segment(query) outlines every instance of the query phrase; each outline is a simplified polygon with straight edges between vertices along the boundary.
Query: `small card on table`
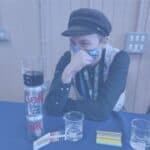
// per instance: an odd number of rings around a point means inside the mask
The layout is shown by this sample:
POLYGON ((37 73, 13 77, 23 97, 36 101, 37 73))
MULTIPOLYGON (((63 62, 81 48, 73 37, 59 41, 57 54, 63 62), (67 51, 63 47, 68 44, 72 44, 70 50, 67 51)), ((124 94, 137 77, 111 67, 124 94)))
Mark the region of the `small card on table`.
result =
POLYGON ((101 144, 115 146, 121 147, 122 146, 122 142, 121 137, 122 139, 122 134, 118 132, 104 131, 97 131, 96 134, 96 142, 97 144, 101 144))

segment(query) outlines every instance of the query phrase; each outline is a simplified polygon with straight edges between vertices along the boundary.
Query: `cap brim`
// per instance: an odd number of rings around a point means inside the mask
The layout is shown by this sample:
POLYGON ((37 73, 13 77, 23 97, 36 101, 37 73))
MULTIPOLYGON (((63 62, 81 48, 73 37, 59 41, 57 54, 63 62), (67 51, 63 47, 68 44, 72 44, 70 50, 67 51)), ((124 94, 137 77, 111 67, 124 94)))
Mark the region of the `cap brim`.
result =
POLYGON ((64 36, 78 36, 90 34, 94 33, 94 31, 86 27, 76 26, 72 27, 69 27, 69 29, 64 31, 62 34, 64 36))

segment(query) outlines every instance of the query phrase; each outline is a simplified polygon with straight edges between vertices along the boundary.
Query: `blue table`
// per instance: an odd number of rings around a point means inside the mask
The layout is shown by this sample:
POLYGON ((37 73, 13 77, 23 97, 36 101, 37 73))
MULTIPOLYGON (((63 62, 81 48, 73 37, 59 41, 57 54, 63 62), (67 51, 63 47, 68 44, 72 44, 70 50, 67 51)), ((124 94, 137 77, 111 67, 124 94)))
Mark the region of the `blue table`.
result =
MULTIPOLYGON (((59 149, 68 150, 85 150, 83 149, 90 150, 118 150, 121 148, 113 147, 109 146, 99 145, 95 143, 96 134, 96 130, 108 130, 113 131, 122 132, 123 136, 122 137, 123 146, 120 150, 132 150, 132 149, 129 144, 130 134, 130 123, 132 119, 137 118, 144 118, 150 120, 150 116, 148 115, 144 115, 136 114, 121 112, 117 113, 113 112, 111 116, 110 116, 108 120, 101 122, 85 121, 84 124, 84 137, 81 141, 73 143, 69 142, 64 142, 54 143, 50 144, 42 149, 43 150, 61 150, 59 149)), ((27 139, 26 132, 26 128, 25 109, 25 105, 23 104, 16 103, 0 102, 0 119, 1 117, 0 126, 0 149, 3 150, 32 150, 32 143, 27 139)), ((64 128, 64 122, 62 118, 58 117, 50 117, 46 116, 44 121, 45 123, 45 130, 46 132, 59 130, 63 130, 64 128)))

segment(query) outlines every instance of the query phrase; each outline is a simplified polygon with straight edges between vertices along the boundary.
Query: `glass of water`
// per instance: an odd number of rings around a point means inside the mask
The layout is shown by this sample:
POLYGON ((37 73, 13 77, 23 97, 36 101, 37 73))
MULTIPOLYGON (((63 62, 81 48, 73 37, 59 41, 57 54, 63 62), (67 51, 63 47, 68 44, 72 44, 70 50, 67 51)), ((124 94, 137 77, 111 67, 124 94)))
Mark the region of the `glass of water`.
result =
POLYGON ((78 141, 82 139, 83 135, 83 126, 84 114, 80 112, 76 111, 73 111, 65 113, 64 117, 65 123, 65 132, 66 140, 71 141, 78 141))
POLYGON ((150 121, 142 119, 133 119, 131 125, 131 134, 130 143, 132 148, 136 150, 149 150, 150 148, 150 121))

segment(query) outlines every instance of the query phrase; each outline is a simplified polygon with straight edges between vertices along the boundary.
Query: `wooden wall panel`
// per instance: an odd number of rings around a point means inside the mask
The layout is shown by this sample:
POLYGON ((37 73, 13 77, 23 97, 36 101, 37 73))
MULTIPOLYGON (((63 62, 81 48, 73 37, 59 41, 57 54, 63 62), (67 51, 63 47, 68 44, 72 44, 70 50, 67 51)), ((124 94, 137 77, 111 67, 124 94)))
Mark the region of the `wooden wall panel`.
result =
MULTIPOLYGON (((149 67, 150 65, 150 55, 149 44, 150 40, 148 39, 147 47, 146 48, 142 56, 141 57, 141 62, 139 66, 138 65, 139 69, 138 74, 137 83, 134 107, 134 112, 146 112, 147 109, 150 104, 149 89, 150 85, 149 87, 150 81, 149 83, 150 71, 149 67)), ((150 35, 150 31, 148 27, 149 26, 150 10, 150 1, 146 0, 145 1, 141 1, 141 5, 140 10, 139 20, 137 28, 138 32, 139 31, 147 32, 149 36, 150 35)))
POLYGON ((67 27, 67 21, 69 16, 70 10, 70 1, 68 0, 62 0, 64 1, 56 0, 46 0, 41 2, 44 2, 42 3, 41 3, 44 15, 45 16, 42 16, 46 18, 42 30, 43 31, 45 32, 45 36, 43 37, 42 41, 46 41, 42 44, 46 43, 45 49, 43 49, 43 53, 45 57, 46 55, 46 64, 47 68, 46 69, 47 75, 47 80, 51 80, 52 79, 55 68, 56 65, 59 59, 68 48, 68 43, 69 45, 68 39, 63 37, 61 34, 67 27), (46 2, 48 6, 44 7, 43 7, 46 2), (60 7, 58 7, 58 2, 60 7), (45 30, 44 28, 45 26, 45 30))
POLYGON ((23 57, 29 55, 38 55, 40 52, 39 31, 38 8, 37 1, 35 0, 0 0, 0 8, 1 24, 10 34, 10 38, 8 42, 0 42, 0 69, 1 67, 0 74, 0 100, 15 101, 23 102, 24 101, 23 94, 23 83, 21 71, 21 62, 23 57))
MULTIPOLYGON (((127 83, 126 92, 126 107, 127 111, 134 111, 135 103, 136 103, 135 98, 136 96, 137 82, 139 75, 139 68, 141 61, 141 55, 137 55, 131 54, 130 57, 130 64, 128 76, 127 83)), ((125 23, 126 21, 126 26, 123 26, 126 28, 126 32, 134 32, 139 31, 139 23, 143 24, 143 20, 139 21, 141 18, 142 20, 141 15, 142 17, 140 10, 139 12, 140 8, 143 12, 143 10, 141 6, 141 1, 138 1, 138 3, 136 7, 135 8, 135 4, 133 4, 133 2, 137 2, 136 0, 134 1, 132 1, 132 6, 128 0, 128 5, 131 9, 131 11, 128 12, 128 9, 126 12, 125 23), (132 18, 136 18, 136 19, 132 19, 133 23, 134 26, 128 30, 129 27, 131 27, 131 25, 128 17, 132 15, 134 17, 132 18), (132 9, 134 8, 135 12, 136 13, 132 13, 132 9)))

